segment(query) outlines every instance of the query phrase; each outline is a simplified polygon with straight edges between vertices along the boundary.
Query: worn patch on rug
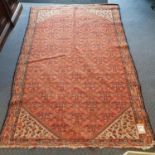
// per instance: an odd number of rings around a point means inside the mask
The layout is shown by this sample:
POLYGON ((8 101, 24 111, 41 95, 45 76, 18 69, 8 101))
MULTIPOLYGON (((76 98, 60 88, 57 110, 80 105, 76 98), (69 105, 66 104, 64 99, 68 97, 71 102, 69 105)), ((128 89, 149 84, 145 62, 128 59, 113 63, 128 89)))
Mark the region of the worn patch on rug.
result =
POLYGON ((153 136, 144 107, 139 84, 133 62, 130 55, 128 46, 121 22, 118 5, 70 5, 66 6, 59 6, 32 8, 28 25, 22 48, 14 78, 12 93, 7 116, 1 134, 0 147, 21 147, 25 148, 38 147, 68 147, 72 148, 85 147, 116 147, 121 148, 125 147, 142 148, 150 148, 153 144, 153 136))

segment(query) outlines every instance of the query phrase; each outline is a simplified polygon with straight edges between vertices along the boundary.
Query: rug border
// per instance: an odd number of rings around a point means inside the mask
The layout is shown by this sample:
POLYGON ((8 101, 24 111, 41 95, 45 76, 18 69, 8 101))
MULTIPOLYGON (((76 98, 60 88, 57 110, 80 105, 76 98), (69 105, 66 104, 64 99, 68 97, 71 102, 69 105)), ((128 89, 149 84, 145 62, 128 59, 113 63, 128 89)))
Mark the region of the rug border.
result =
MULTIPOLYGON (((140 93, 140 96, 142 100, 142 105, 141 103, 142 109, 145 113, 145 118, 149 129, 153 138, 153 143, 151 144, 155 145, 155 134, 151 124, 149 116, 147 111, 146 108, 143 95, 142 90, 142 89, 141 85, 140 80, 137 69, 136 68, 136 67, 131 51, 127 38, 126 33, 125 35, 125 30, 123 22, 120 22, 120 23, 122 27, 123 32, 125 39, 125 40, 127 43, 127 47, 129 52, 128 52, 134 68, 135 72, 135 76, 136 76, 139 89, 140 93)), ((120 8, 119 6, 119 11, 120 21, 122 21, 121 10, 120 12, 120 8)))

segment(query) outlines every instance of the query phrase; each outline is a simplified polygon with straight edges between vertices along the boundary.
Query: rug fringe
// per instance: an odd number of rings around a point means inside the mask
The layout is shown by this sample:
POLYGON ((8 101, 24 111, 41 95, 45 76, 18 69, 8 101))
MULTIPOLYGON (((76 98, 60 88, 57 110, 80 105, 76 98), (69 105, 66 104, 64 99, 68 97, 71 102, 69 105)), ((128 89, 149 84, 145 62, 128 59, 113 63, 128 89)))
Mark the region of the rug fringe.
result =
MULTIPOLYGON (((56 146, 51 145, 47 146, 41 145, 32 146, 16 145, 0 145, 0 149, 10 148, 13 149, 32 149, 41 148, 45 149, 58 148, 63 148, 74 149, 78 149, 83 148, 83 149, 87 148, 94 149, 99 149, 110 148, 110 145, 109 147, 107 146, 93 146, 89 145, 91 146, 77 145, 71 145, 65 144, 67 145, 63 144, 65 145, 54 145, 56 146)), ((112 146, 112 148, 119 149, 132 149, 130 148, 134 149, 137 149, 148 150, 154 147, 155 145, 155 141, 153 141, 150 145, 142 146, 112 146)))

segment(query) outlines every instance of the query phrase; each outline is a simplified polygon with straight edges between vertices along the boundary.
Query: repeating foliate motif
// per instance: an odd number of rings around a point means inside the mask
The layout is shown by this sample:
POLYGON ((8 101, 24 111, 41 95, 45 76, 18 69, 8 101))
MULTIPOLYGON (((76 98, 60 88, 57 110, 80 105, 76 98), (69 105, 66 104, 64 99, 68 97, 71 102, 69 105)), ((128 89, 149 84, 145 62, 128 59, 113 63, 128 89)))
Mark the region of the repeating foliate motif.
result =
POLYGON ((108 10, 100 9, 88 9, 89 12, 101 17, 103 17, 108 20, 111 21, 113 21, 112 11, 107 9, 108 10))
POLYGON ((60 10, 40 10, 38 14, 38 18, 37 21, 38 23, 42 22, 55 15, 58 15, 62 13, 60 10))
POLYGON ((115 139, 139 139, 139 135, 137 129, 136 123, 134 118, 134 114, 133 113, 132 108, 130 108, 127 110, 118 118, 111 124, 100 134, 95 138, 98 139, 110 139, 108 138, 115 139))
POLYGON ((54 135, 44 127, 34 118, 28 113, 25 109, 21 108, 17 123, 16 128, 14 135, 14 138, 17 139, 26 139, 24 140, 29 139, 56 139, 58 138, 54 135))

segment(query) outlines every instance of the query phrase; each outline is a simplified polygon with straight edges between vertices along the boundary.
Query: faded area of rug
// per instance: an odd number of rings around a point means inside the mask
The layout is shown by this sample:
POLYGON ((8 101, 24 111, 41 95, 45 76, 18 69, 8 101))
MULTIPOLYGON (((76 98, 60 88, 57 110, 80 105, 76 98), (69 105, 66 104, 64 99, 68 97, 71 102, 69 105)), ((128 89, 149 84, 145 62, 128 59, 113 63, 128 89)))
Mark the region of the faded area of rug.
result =
POLYGON ((10 103, 6 120, 1 133, 0 147, 21 147, 25 148, 38 147, 67 147, 71 148, 86 147, 116 147, 121 148, 125 147, 142 148, 150 148, 153 144, 153 136, 144 107, 136 72, 131 58, 120 18, 119 9, 118 5, 73 5, 69 6, 63 6, 32 8, 28 26, 17 67, 12 90, 12 96, 10 103))

